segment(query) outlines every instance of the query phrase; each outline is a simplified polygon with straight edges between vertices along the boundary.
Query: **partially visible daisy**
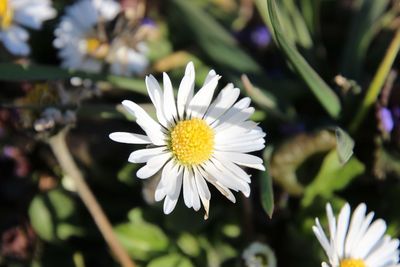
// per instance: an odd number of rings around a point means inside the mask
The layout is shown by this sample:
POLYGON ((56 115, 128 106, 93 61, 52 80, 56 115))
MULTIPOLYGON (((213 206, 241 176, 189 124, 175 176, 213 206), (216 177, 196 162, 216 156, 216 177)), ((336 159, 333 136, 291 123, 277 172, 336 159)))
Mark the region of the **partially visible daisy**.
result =
POLYGON ((149 64, 149 60, 146 56, 148 49, 147 45, 143 42, 141 42, 136 45, 136 49, 134 49, 124 45, 119 45, 117 44, 113 45, 109 56, 108 56, 107 60, 110 64, 110 72, 116 75, 129 76, 136 74, 143 73, 149 64))
POLYGON ((30 52, 30 48, 27 42, 30 34, 21 26, 37 30, 41 28, 44 21, 54 18, 56 15, 56 11, 51 5, 51 0, 0 0, 0 40, 9 51, 11 53, 15 55, 22 56, 28 55, 30 52))
POLYGON ((118 142, 130 144, 147 144, 146 148, 135 151, 130 154, 128 161, 135 163, 147 163, 137 171, 137 178, 146 179, 161 171, 161 179, 155 191, 155 200, 160 201, 164 198, 164 214, 170 214, 176 206, 182 187, 184 201, 187 207, 199 210, 202 202, 205 209, 207 219, 211 195, 206 181, 213 185, 225 196, 234 203, 235 198, 231 191, 241 191, 247 198, 250 193, 250 176, 240 167, 249 167, 265 171, 262 159, 246 153, 263 149, 265 134, 257 124, 249 119, 255 110, 250 105, 250 99, 246 97, 237 101, 240 91, 231 84, 226 85, 212 102, 213 96, 220 77, 214 70, 210 71, 201 89, 194 95, 195 75, 193 63, 189 62, 175 98, 172 85, 168 74, 163 74, 163 90, 152 75, 146 77, 146 85, 150 98, 156 109, 157 121, 153 119, 137 104, 128 100, 121 102, 127 111, 133 114, 138 124, 144 131, 145 135, 135 133, 117 132, 110 134, 111 139, 118 142))
POLYGON ((110 48, 110 44, 103 27, 96 27, 102 23, 113 20, 120 11, 120 4, 113 0, 81 0, 76 3, 66 8, 65 13, 59 25, 55 31, 56 38, 53 43, 55 47, 59 49, 59 56, 62 60, 62 67, 66 68, 97 72, 101 70, 103 63, 109 52, 110 48))
POLYGON ((316 220, 316 225, 312 227, 315 234, 329 259, 329 263, 322 262, 322 267, 399 267, 399 239, 393 239, 389 236, 385 234, 386 228, 386 224, 382 219, 378 219, 372 222, 374 216, 373 212, 366 214, 366 205, 363 203, 358 206, 353 213, 350 220, 350 207, 347 202, 340 212, 337 221, 334 215, 330 204, 327 204, 326 208, 329 226, 329 241, 317 217, 316 220))

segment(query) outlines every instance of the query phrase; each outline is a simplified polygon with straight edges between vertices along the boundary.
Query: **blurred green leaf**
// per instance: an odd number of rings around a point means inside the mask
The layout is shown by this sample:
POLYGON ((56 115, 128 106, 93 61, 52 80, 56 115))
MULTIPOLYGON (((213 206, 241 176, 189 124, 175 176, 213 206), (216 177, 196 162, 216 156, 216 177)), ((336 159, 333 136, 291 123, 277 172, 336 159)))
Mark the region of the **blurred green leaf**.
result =
POLYGON ((312 203, 316 196, 321 196, 327 198, 331 197, 334 192, 340 190, 344 188, 355 178, 359 175, 363 173, 365 168, 363 164, 354 157, 353 157, 344 165, 340 162, 337 155, 337 151, 334 149, 325 157, 320 169, 318 173, 311 183, 306 187, 302 201, 302 206, 305 207, 309 206, 312 203))
POLYGON ((119 240, 126 249, 129 255, 133 258, 143 260, 147 260, 155 255, 168 249, 169 242, 168 238, 161 229, 157 226, 149 223, 143 222, 136 223, 132 222, 121 224, 115 227, 115 231, 119 240))
POLYGON ((340 163, 344 164, 348 161, 353 154, 353 149, 355 144, 353 139, 349 136, 349 134, 339 127, 335 127, 335 133, 337 144, 337 150, 339 158, 340 163))
MULTIPOLYGON (((297 44, 306 49, 310 49, 313 45, 313 42, 305 21, 296 4, 293 0, 285 0, 281 2, 283 2, 283 6, 284 6, 288 13, 288 17, 282 17, 282 19, 286 19, 290 21, 287 26, 291 27, 292 27, 295 35, 295 40, 297 44)), ((283 30, 286 32, 289 29, 286 26, 283 30)))
POLYGON ((197 257, 200 253, 201 250, 198 242, 196 238, 196 237, 189 233, 185 233, 184 231, 179 237, 177 241, 177 244, 182 251, 187 255, 193 257, 197 257))
MULTIPOLYGON (((261 191, 261 202, 263 207, 265 211, 271 219, 273 213, 274 207, 274 199, 272 183, 272 178, 269 172, 268 165, 267 163, 266 170, 267 171, 262 172, 261 175, 260 183, 261 191)), ((264 156, 263 154, 264 160, 265 162, 269 162, 273 149, 271 145, 264 150, 264 156)))
POLYGON ((147 266, 148 267, 194 267, 194 266, 189 259, 181 255, 176 253, 172 253, 164 256, 162 256, 152 260, 147 266))
POLYGON ((278 45, 285 54, 288 60, 313 93, 320 103, 333 118, 338 118, 341 110, 341 105, 338 97, 333 91, 311 67, 287 38, 281 24, 277 9, 277 5, 275 0, 267 0, 268 4, 263 3, 265 0, 257 0, 259 11, 262 15, 271 25, 271 29, 274 33, 275 38, 278 45))
POLYGON ((205 12, 197 4, 184 0, 173 0, 171 7, 171 18, 180 18, 177 23, 184 24, 190 32, 191 41, 194 41, 219 70, 232 82, 238 86, 241 82, 239 78, 241 74, 245 73, 253 79, 255 84, 260 84, 260 87, 264 89, 263 94, 272 102, 275 109, 286 106, 286 98, 277 98, 278 95, 282 95, 282 90, 292 89, 292 85, 298 87, 298 84, 287 80, 281 81, 275 81, 268 78, 263 69, 258 63, 241 48, 231 34, 220 25, 212 16, 205 12))
POLYGON ((135 79, 118 76, 110 75, 92 74, 80 71, 76 71, 66 70, 59 67, 40 65, 25 65, 10 63, 0 63, 0 80, 5 81, 37 81, 60 80, 67 79, 73 77, 78 77, 91 79, 95 81, 105 81, 118 88, 133 91, 138 93, 147 94, 144 80, 140 79, 135 79))
POLYGON ((361 0, 358 11, 352 18, 351 26, 348 35, 347 41, 344 47, 344 51, 342 59, 342 68, 341 72, 345 77, 355 79, 359 78, 363 62, 369 47, 374 37, 381 27, 379 18, 383 15, 390 1, 391 0, 361 0))
POLYGON ((60 240, 65 240, 72 236, 80 236, 84 233, 82 228, 71 224, 77 208, 75 203, 71 196, 61 189, 55 189, 48 192, 36 196, 32 201, 29 207, 28 213, 33 227, 39 236, 43 239, 50 242, 60 240))

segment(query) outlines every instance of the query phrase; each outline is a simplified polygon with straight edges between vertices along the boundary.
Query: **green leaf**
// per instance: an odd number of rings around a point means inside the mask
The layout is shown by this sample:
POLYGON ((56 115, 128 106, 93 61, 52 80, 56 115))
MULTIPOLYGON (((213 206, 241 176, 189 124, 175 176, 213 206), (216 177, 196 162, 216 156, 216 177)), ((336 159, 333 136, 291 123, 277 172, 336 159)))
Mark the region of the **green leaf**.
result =
POLYGON ((78 77, 91 79, 95 81, 104 81, 110 83, 110 84, 119 88, 133 91, 138 93, 147 94, 144 80, 140 79, 135 79, 111 75, 92 74, 80 71, 76 71, 66 70, 55 66, 35 65, 31 64, 25 65, 10 63, 0 63, 0 80, 5 81, 39 81, 58 80, 62 80, 74 77, 78 77))
POLYGON ((78 226, 73 225, 75 213, 76 209, 77 209, 76 204, 72 198, 64 191, 60 189, 55 189, 48 192, 36 196, 32 201, 29 207, 28 211, 31 223, 37 234, 43 239, 50 242, 61 240, 65 240, 72 236, 81 236, 85 232, 78 226))
POLYGON ((336 147, 338 154, 340 163, 344 164, 348 161, 353 154, 353 150, 355 143, 353 139, 349 136, 349 134, 339 127, 335 127, 335 134, 337 143, 337 147, 336 147))
POLYGON ((352 21, 348 36, 347 41, 344 47, 344 51, 342 59, 342 69, 341 73, 347 78, 358 79, 361 71, 362 65, 368 49, 374 37, 382 26, 379 18, 382 17, 390 1, 388 0, 362 0, 358 12, 352 17, 352 21))
POLYGON ((189 233, 182 233, 179 237, 177 241, 177 244, 182 251, 187 255, 193 257, 197 257, 200 253, 201 250, 199 244, 197 240, 194 236, 189 233))
MULTIPOLYGON (((266 168, 266 171, 262 172, 260 181, 261 193, 261 202, 264 209, 270 218, 272 217, 274 208, 274 200, 272 182, 272 177, 270 176, 268 168, 266 168)), ((268 163, 273 150, 272 146, 265 148, 264 155, 264 161, 268 163)))
POLYGON ((169 254, 152 260, 147 266, 148 267, 194 267, 194 266, 189 259, 179 254, 175 253, 171 254, 169 254))
POLYGON ((158 226, 148 223, 137 223, 130 222, 122 224, 115 227, 115 231, 119 240, 126 249, 129 255, 133 258, 141 260, 147 260, 155 255, 168 249, 169 242, 168 238, 164 233, 158 226))
POLYGON ((333 91, 306 61, 293 45, 287 38, 281 24, 277 9, 276 0, 267 0, 267 4, 263 3, 266 0, 257 0, 259 11, 266 20, 267 24, 270 24, 271 29, 274 33, 276 43, 281 49, 294 69, 300 76, 308 86, 311 91, 329 114, 334 118, 338 118, 341 111, 341 105, 338 97, 333 91))
POLYGON ((264 94, 272 101, 274 109, 282 106, 286 106, 286 98, 282 98, 278 100, 277 96, 284 90, 290 87, 299 85, 286 80, 277 82, 272 80, 267 77, 262 67, 249 55, 241 48, 231 34, 220 25, 212 16, 205 12, 198 6, 194 3, 186 0, 173 0, 170 9, 170 15, 171 19, 176 18, 180 18, 174 23, 179 24, 179 29, 182 29, 182 23, 190 33, 190 41, 194 42, 206 55, 213 63, 213 66, 218 68, 231 82, 238 86, 240 82, 239 76, 244 73, 250 76, 261 88, 265 89, 264 94))
POLYGON ((302 206, 306 207, 310 205, 317 196, 321 196, 327 198, 331 197, 334 192, 343 189, 355 178, 359 175, 363 173, 365 168, 363 164, 354 157, 353 157, 344 165, 340 162, 337 155, 337 151, 334 149, 325 157, 320 169, 317 175, 311 183, 306 187, 302 201, 302 206))

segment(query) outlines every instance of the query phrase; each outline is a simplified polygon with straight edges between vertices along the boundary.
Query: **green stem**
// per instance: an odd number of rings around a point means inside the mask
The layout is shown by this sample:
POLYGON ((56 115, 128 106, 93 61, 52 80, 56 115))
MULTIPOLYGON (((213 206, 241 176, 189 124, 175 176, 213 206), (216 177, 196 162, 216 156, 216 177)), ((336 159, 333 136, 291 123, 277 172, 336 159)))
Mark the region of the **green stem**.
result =
POLYGON ((398 29, 387 51, 385 56, 378 69, 369 87, 361 105, 356 115, 349 128, 350 133, 354 134, 357 130, 367 114, 368 111, 375 102, 380 92, 389 73, 393 63, 399 51, 400 47, 400 29, 398 29))

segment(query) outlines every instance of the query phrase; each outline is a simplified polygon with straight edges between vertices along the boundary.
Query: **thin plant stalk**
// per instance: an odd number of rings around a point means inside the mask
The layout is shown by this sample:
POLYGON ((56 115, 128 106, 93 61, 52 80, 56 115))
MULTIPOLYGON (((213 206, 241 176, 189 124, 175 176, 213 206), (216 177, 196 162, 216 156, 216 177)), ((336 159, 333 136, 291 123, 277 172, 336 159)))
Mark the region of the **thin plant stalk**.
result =
POLYGON ((367 114, 367 113, 376 101, 377 98, 381 90, 390 71, 394 61, 399 51, 400 47, 400 29, 398 29, 386 53, 384 58, 379 67, 369 87, 361 105, 356 115, 349 128, 350 133, 355 133, 367 114))
POLYGON ((135 267, 135 263, 131 259, 117 238, 113 230, 112 226, 98 202, 88 186, 81 172, 77 166, 70 152, 66 143, 66 135, 69 130, 64 129, 49 139, 49 144, 61 167, 66 174, 74 181, 79 195, 89 211, 104 238, 117 259, 123 267, 135 267))

